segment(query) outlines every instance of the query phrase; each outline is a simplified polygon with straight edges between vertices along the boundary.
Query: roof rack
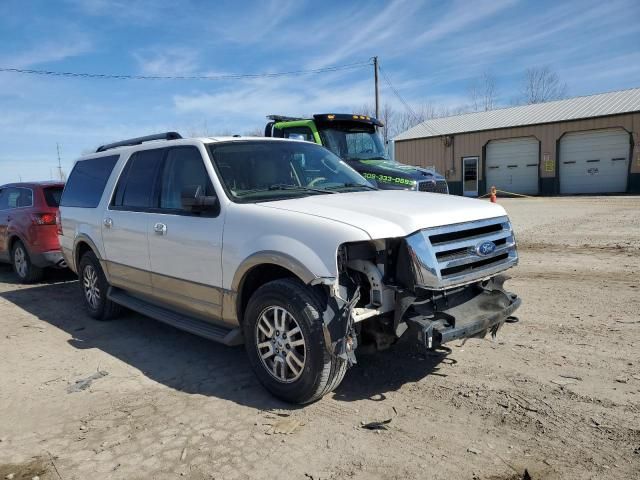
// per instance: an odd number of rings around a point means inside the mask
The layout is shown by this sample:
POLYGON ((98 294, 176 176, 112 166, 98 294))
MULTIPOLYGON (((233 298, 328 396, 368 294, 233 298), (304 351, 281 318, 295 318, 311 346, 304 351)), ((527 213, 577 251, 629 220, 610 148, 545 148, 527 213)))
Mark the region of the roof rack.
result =
POLYGON ((100 146, 97 148, 96 153, 103 152, 107 150, 119 147, 126 146, 140 145, 144 142, 152 141, 157 140, 174 140, 183 138, 179 133, 175 132, 166 132, 164 133, 156 134, 129 139, 100 146))
POLYGON ((288 121, 292 121, 305 120, 304 118, 298 117, 292 117, 281 115, 268 115, 267 118, 274 121, 279 122, 288 121))

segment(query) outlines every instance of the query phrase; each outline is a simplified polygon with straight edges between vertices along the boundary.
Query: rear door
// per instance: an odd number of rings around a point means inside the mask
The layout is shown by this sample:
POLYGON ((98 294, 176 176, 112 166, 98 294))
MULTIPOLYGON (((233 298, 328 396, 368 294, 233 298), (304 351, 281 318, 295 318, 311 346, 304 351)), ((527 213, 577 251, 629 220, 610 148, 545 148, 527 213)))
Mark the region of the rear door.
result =
POLYGON ((131 155, 120 176, 108 209, 104 211, 102 230, 103 242, 106 255, 106 264, 112 284, 123 289, 148 295, 152 294, 150 270, 148 235, 148 226, 157 193, 156 184, 165 149, 141 150, 131 155))
POLYGON ((0 210, 0 238, 3 244, 3 252, 5 256, 10 256, 10 252, 8 246, 9 237, 16 235, 22 240, 26 247, 27 251, 31 252, 32 244, 31 246, 32 220, 30 215, 34 202, 34 196, 32 188, 22 187, 8 187, 3 190, 2 210, 0 210))
POLYGON ((168 149, 160 177, 159 208, 156 213, 150 215, 147 224, 153 293, 158 300, 180 310, 208 320, 217 320, 221 318, 222 295, 222 272, 221 265, 223 217, 219 212, 202 214, 183 208, 180 194, 186 189, 199 186, 204 195, 211 196, 216 195, 200 151, 196 146, 182 146, 168 149))

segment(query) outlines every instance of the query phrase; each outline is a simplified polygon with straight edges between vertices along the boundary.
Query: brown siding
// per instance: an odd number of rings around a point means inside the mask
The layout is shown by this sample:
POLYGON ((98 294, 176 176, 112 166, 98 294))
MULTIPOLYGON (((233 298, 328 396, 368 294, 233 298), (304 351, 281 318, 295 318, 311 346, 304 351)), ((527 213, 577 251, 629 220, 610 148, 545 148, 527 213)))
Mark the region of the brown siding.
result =
MULTIPOLYGON (((640 173, 640 112, 627 114, 573 121, 559 122, 550 124, 508 128, 477 132, 456 134, 452 135, 454 139, 452 147, 445 147, 443 137, 435 137, 405 140, 395 142, 395 157, 398 162, 414 165, 425 166, 434 165, 437 171, 445 174, 450 181, 461 181, 461 159, 466 156, 479 156, 481 162, 480 171, 483 172, 482 161, 483 147, 491 140, 533 136, 541 142, 541 154, 549 153, 551 158, 555 163, 557 156, 556 143, 564 133, 579 131, 620 127, 633 134, 634 146, 631 161, 631 173, 640 173)), ((554 177, 556 172, 546 172, 541 158, 540 165, 540 176, 545 177, 554 177)))

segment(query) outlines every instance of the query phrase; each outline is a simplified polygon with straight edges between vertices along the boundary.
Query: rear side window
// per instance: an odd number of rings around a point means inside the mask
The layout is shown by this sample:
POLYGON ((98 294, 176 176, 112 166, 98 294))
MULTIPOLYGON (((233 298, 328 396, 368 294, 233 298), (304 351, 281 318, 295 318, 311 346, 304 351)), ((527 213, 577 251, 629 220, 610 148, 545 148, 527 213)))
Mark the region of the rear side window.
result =
POLYGON ((165 149, 157 149, 141 151, 133 154, 129 160, 119 180, 113 200, 112 206, 123 209, 140 210, 151 208, 157 204, 154 199, 155 193, 155 186, 157 175, 163 156, 165 149))
POLYGON ((28 188, 11 187, 2 190, 2 197, 0 201, 0 209, 6 210, 7 209, 30 207, 33 206, 33 194, 32 190, 28 188))
POLYGON ((59 205, 66 207, 71 207, 94 208, 98 206, 105 186, 120 155, 118 155, 96 158, 77 162, 68 180, 59 205))
POLYGON ((61 198, 63 191, 63 187, 51 187, 43 189, 44 195, 47 206, 52 207, 58 207, 60 203, 61 198))

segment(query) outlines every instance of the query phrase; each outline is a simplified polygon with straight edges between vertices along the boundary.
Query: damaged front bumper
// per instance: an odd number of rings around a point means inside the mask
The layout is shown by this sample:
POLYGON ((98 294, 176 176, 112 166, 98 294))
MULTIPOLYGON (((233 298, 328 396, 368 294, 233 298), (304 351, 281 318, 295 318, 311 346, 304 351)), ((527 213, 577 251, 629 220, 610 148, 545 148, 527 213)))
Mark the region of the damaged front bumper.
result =
POLYGON ((420 344, 429 349, 434 349, 445 343, 462 338, 483 337, 489 332, 494 335, 521 304, 521 300, 516 294, 505 291, 503 285, 509 277, 503 276, 497 276, 485 283, 472 286, 428 302, 414 304, 404 313, 404 322, 408 328, 407 333, 414 336, 420 344))

